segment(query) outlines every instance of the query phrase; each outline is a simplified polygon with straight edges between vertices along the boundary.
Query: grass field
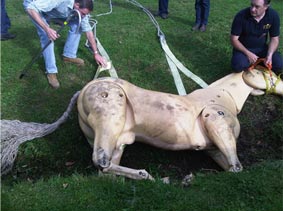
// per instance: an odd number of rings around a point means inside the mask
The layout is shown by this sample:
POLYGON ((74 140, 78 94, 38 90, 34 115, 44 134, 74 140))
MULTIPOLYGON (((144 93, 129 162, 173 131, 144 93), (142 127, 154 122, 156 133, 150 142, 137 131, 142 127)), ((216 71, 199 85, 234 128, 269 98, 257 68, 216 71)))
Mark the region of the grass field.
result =
MULTIPOLYGON (((239 117, 241 125, 241 132, 238 142, 238 156, 244 167, 244 172, 237 174, 225 173, 208 157, 202 152, 193 152, 189 151, 173 152, 158 149, 138 143, 127 147, 121 163, 125 166, 149 171, 155 178, 170 177, 171 185, 166 185, 161 182, 136 181, 120 178, 100 178, 91 160, 92 152, 78 125, 76 108, 74 109, 69 120, 51 135, 25 143, 20 148, 16 162, 12 171, 1 179, 1 209, 6 211, 71 210, 172 210, 251 211, 258 211, 262 210, 275 211, 283 210, 282 160, 283 146, 283 114, 282 97, 267 95, 257 97, 249 97, 239 117), (182 187, 181 180, 191 172, 195 176, 190 187, 182 187)), ((6 1, 12 25, 10 32, 17 34, 17 39, 1 42, 1 119, 16 119, 27 122, 50 123, 56 120, 65 110, 72 96, 94 77, 97 66, 90 53, 84 46, 85 35, 81 40, 78 56, 86 61, 86 66, 80 68, 62 63, 61 56, 67 29, 65 29, 55 44, 56 58, 61 86, 57 91, 50 88, 45 77, 43 59, 39 59, 28 71, 28 75, 20 80, 19 76, 23 68, 39 50, 39 41, 34 27, 22 7, 22 0, 6 1)), ((113 4, 113 12, 109 15, 97 17, 97 36, 109 55, 120 77, 138 86, 148 89, 178 94, 153 24, 143 11, 124 0, 115 0, 113 4)), ((235 14, 241 9, 249 6, 249 1, 215 0, 211 2, 211 8, 207 33, 191 32, 194 21, 194 0, 169 1, 169 20, 156 19, 165 35, 168 45, 177 58, 189 69, 208 83, 212 82, 230 73, 231 46, 229 40, 231 23, 235 14)), ((96 0, 93 16, 109 11, 109 1, 96 0)), ((200 87, 194 82, 183 75, 181 75, 188 93, 200 87)), ((148 0, 138 1, 147 8, 154 10, 158 7, 158 1, 148 0)), ((281 15, 282 22, 283 0, 273 0, 272 5, 281 15)), ((282 40, 279 51, 283 52, 282 40)))

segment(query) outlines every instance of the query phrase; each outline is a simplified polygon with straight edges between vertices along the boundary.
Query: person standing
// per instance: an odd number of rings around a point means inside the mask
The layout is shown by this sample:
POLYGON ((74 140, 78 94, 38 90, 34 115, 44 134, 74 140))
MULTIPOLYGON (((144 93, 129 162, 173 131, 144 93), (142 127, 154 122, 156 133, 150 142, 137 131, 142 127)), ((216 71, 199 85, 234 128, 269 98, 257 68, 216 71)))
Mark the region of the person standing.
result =
POLYGON ((231 62, 232 69, 236 72, 240 72, 247 69, 250 65, 254 63, 260 58, 265 58, 264 63, 267 66, 272 65, 272 70, 276 73, 281 73, 283 66, 283 60, 281 55, 277 50, 279 45, 280 25, 280 19, 278 13, 270 7, 270 0, 251 0, 251 6, 242 10, 236 14, 232 23, 230 39, 233 50, 231 62), (269 36, 269 42, 267 41, 269 36))
MULTIPOLYGON (((81 19, 80 24, 78 17, 74 17, 69 21, 68 25, 70 28, 64 48, 63 55, 63 61, 67 63, 72 63, 80 66, 84 65, 84 60, 77 57, 77 52, 82 32, 85 32, 87 38, 94 53, 93 57, 98 64, 103 66, 107 65, 105 59, 99 54, 93 32, 89 22, 89 14, 93 9, 93 1, 91 0, 24 0, 23 6, 26 12, 27 12, 36 28, 39 36, 42 49, 50 40, 54 41, 60 37, 60 36, 49 24, 52 19, 60 19, 64 20, 75 10, 80 13, 81 19)), ((57 76, 58 71, 55 60, 54 47, 54 42, 51 43, 43 52, 47 77, 49 83, 54 89, 59 88, 60 85, 57 76)))
POLYGON ((1 0, 1 41, 10 40, 8 39, 13 39, 17 36, 8 32, 8 31, 11 26, 11 24, 8 14, 7 15, 5 0, 1 0))
POLYGON ((200 30, 201 32, 205 32, 207 27, 209 14, 210 10, 210 0, 195 0, 195 10, 196 14, 195 19, 195 24, 192 28, 193 31, 200 30))

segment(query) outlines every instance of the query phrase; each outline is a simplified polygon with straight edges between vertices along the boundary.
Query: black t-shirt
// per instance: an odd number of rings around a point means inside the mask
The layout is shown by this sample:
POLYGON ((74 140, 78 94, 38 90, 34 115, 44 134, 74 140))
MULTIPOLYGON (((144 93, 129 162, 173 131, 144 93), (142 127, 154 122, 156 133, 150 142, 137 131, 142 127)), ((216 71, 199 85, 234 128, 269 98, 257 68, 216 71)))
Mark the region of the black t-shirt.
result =
POLYGON ((277 12, 271 8, 268 8, 263 18, 258 22, 251 16, 250 12, 250 8, 247 8, 240 11, 235 17, 233 21, 231 31, 231 35, 239 36, 239 41, 247 48, 262 48, 266 45, 268 36, 273 37, 279 36, 280 32, 280 20, 279 16, 277 12))

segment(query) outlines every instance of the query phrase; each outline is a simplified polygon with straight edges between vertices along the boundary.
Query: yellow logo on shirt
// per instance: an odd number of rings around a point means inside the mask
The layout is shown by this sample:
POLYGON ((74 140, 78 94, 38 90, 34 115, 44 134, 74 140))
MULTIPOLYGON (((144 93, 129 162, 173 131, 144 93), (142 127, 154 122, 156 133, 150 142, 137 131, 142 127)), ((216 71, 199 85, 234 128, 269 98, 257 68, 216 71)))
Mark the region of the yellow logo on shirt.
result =
POLYGON ((263 29, 270 29, 271 28, 271 24, 267 24, 263 26, 263 29))

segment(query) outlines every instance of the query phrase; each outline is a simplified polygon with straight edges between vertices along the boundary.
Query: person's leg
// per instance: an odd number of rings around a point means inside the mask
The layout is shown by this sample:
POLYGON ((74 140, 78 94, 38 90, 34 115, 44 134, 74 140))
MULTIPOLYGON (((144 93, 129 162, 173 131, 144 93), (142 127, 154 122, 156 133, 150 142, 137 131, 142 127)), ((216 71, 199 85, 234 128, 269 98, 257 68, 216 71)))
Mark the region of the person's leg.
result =
POLYGON ((201 0, 195 0, 195 13, 196 11, 195 16, 195 23, 196 25, 200 25, 201 23, 201 0))
POLYGON ((281 54, 277 51, 275 52, 274 53, 272 59, 272 70, 277 74, 282 74, 283 72, 283 59, 281 54))
MULTIPOLYGON (((43 55, 45 63, 46 73, 57 73, 58 71, 57 69, 55 56, 54 49, 54 42, 51 42, 47 48, 43 51, 43 55)), ((46 33, 33 19, 33 18, 30 17, 37 30, 37 33, 40 39, 41 47, 43 48, 49 41, 48 35, 46 33)), ((42 15, 42 19, 48 24, 45 18, 42 15)))
MULTIPOLYGON (((277 51, 275 52, 274 53, 272 57, 272 70, 277 74, 279 74, 283 72, 283 59, 281 54, 277 51)), ((265 58, 267 54, 268 49, 267 45, 266 48, 262 50, 263 49, 258 50, 258 52, 254 52, 261 58, 265 58)))
MULTIPOLYGON (((52 87, 56 89, 59 88, 60 84, 58 80, 57 81, 57 76, 56 76, 58 72, 56 64, 56 62, 54 50, 54 42, 51 42, 46 49, 42 53, 44 58, 46 71, 46 75, 49 83, 52 87)), ((46 45, 49 41, 49 39, 45 31, 31 18, 37 30, 38 35, 40 39, 41 46, 42 48, 46 46, 46 45)), ((43 17, 41 18, 48 24, 45 18, 43 17)))
POLYGON ((208 19, 210 7, 210 1, 208 0, 202 0, 201 9, 201 23, 200 28, 199 28, 201 32, 205 32, 206 30, 206 26, 208 22, 208 19))
POLYGON ((5 0, 1 0, 1 41, 3 41, 15 38, 16 36, 16 35, 9 33, 8 30, 11 26, 11 23, 6 10, 5 0))
MULTIPOLYGON (((275 51, 272 57, 272 70, 277 74, 278 74, 282 73, 283 65, 283 60, 281 54, 277 51, 275 51)), ((258 55, 259 58, 266 58, 267 53, 268 49, 268 47, 267 45, 264 49, 260 48, 260 49, 251 50, 257 55, 258 55)))
POLYGON ((201 24, 206 25, 207 25, 208 21, 209 14, 210 10, 210 0, 202 0, 202 4, 201 11, 202 9, 201 20, 201 24))
POLYGON ((231 62, 231 66, 233 71, 236 72, 240 72, 247 69, 250 65, 249 61, 246 55, 241 52, 237 50, 233 49, 232 57, 231 62))
MULTIPOLYGON (((58 80, 57 79, 57 74, 58 72, 56 64, 54 49, 54 42, 48 43, 50 42, 49 38, 47 34, 40 25, 38 25, 36 21, 34 21, 32 17, 29 15, 30 18, 36 28, 40 41, 41 45, 41 48, 43 48, 47 45, 48 45, 42 53, 45 63, 46 74, 48 81, 48 82, 52 87, 56 89, 59 88, 60 84, 58 80)), ((22 3, 26 11, 27 5, 33 0, 26 0, 22 3)), ((45 18, 48 18, 40 14, 43 21, 48 25, 49 25, 49 21, 45 18)))
POLYGON ((193 31, 199 30, 199 29, 201 22, 201 0, 195 0, 195 23, 193 27, 192 28, 193 31))
POLYGON ((10 29, 10 20, 8 16, 6 11, 5 0, 1 0, 1 34, 7 34, 8 32, 9 27, 10 29))
POLYGON ((77 52, 80 40, 81 34, 82 32, 79 30, 77 30, 78 25, 79 27, 78 21, 76 18, 75 20, 71 20, 68 25, 69 25, 70 29, 68 33, 68 36, 66 41, 65 44, 64 48, 63 55, 64 56, 68 58, 77 58, 77 52))
POLYGON ((79 26, 79 20, 77 19, 73 20, 71 20, 68 25, 70 26, 70 30, 69 30, 67 39, 64 47, 63 56, 63 61, 66 63, 70 63, 75 64, 79 66, 83 66, 84 64, 84 60, 79 58, 77 58, 77 52, 80 40, 81 34, 82 33, 80 29, 78 30, 77 30, 79 26))
POLYGON ((163 18, 167 18, 169 13, 168 12, 168 6, 169 0, 159 0, 159 15, 163 18))

